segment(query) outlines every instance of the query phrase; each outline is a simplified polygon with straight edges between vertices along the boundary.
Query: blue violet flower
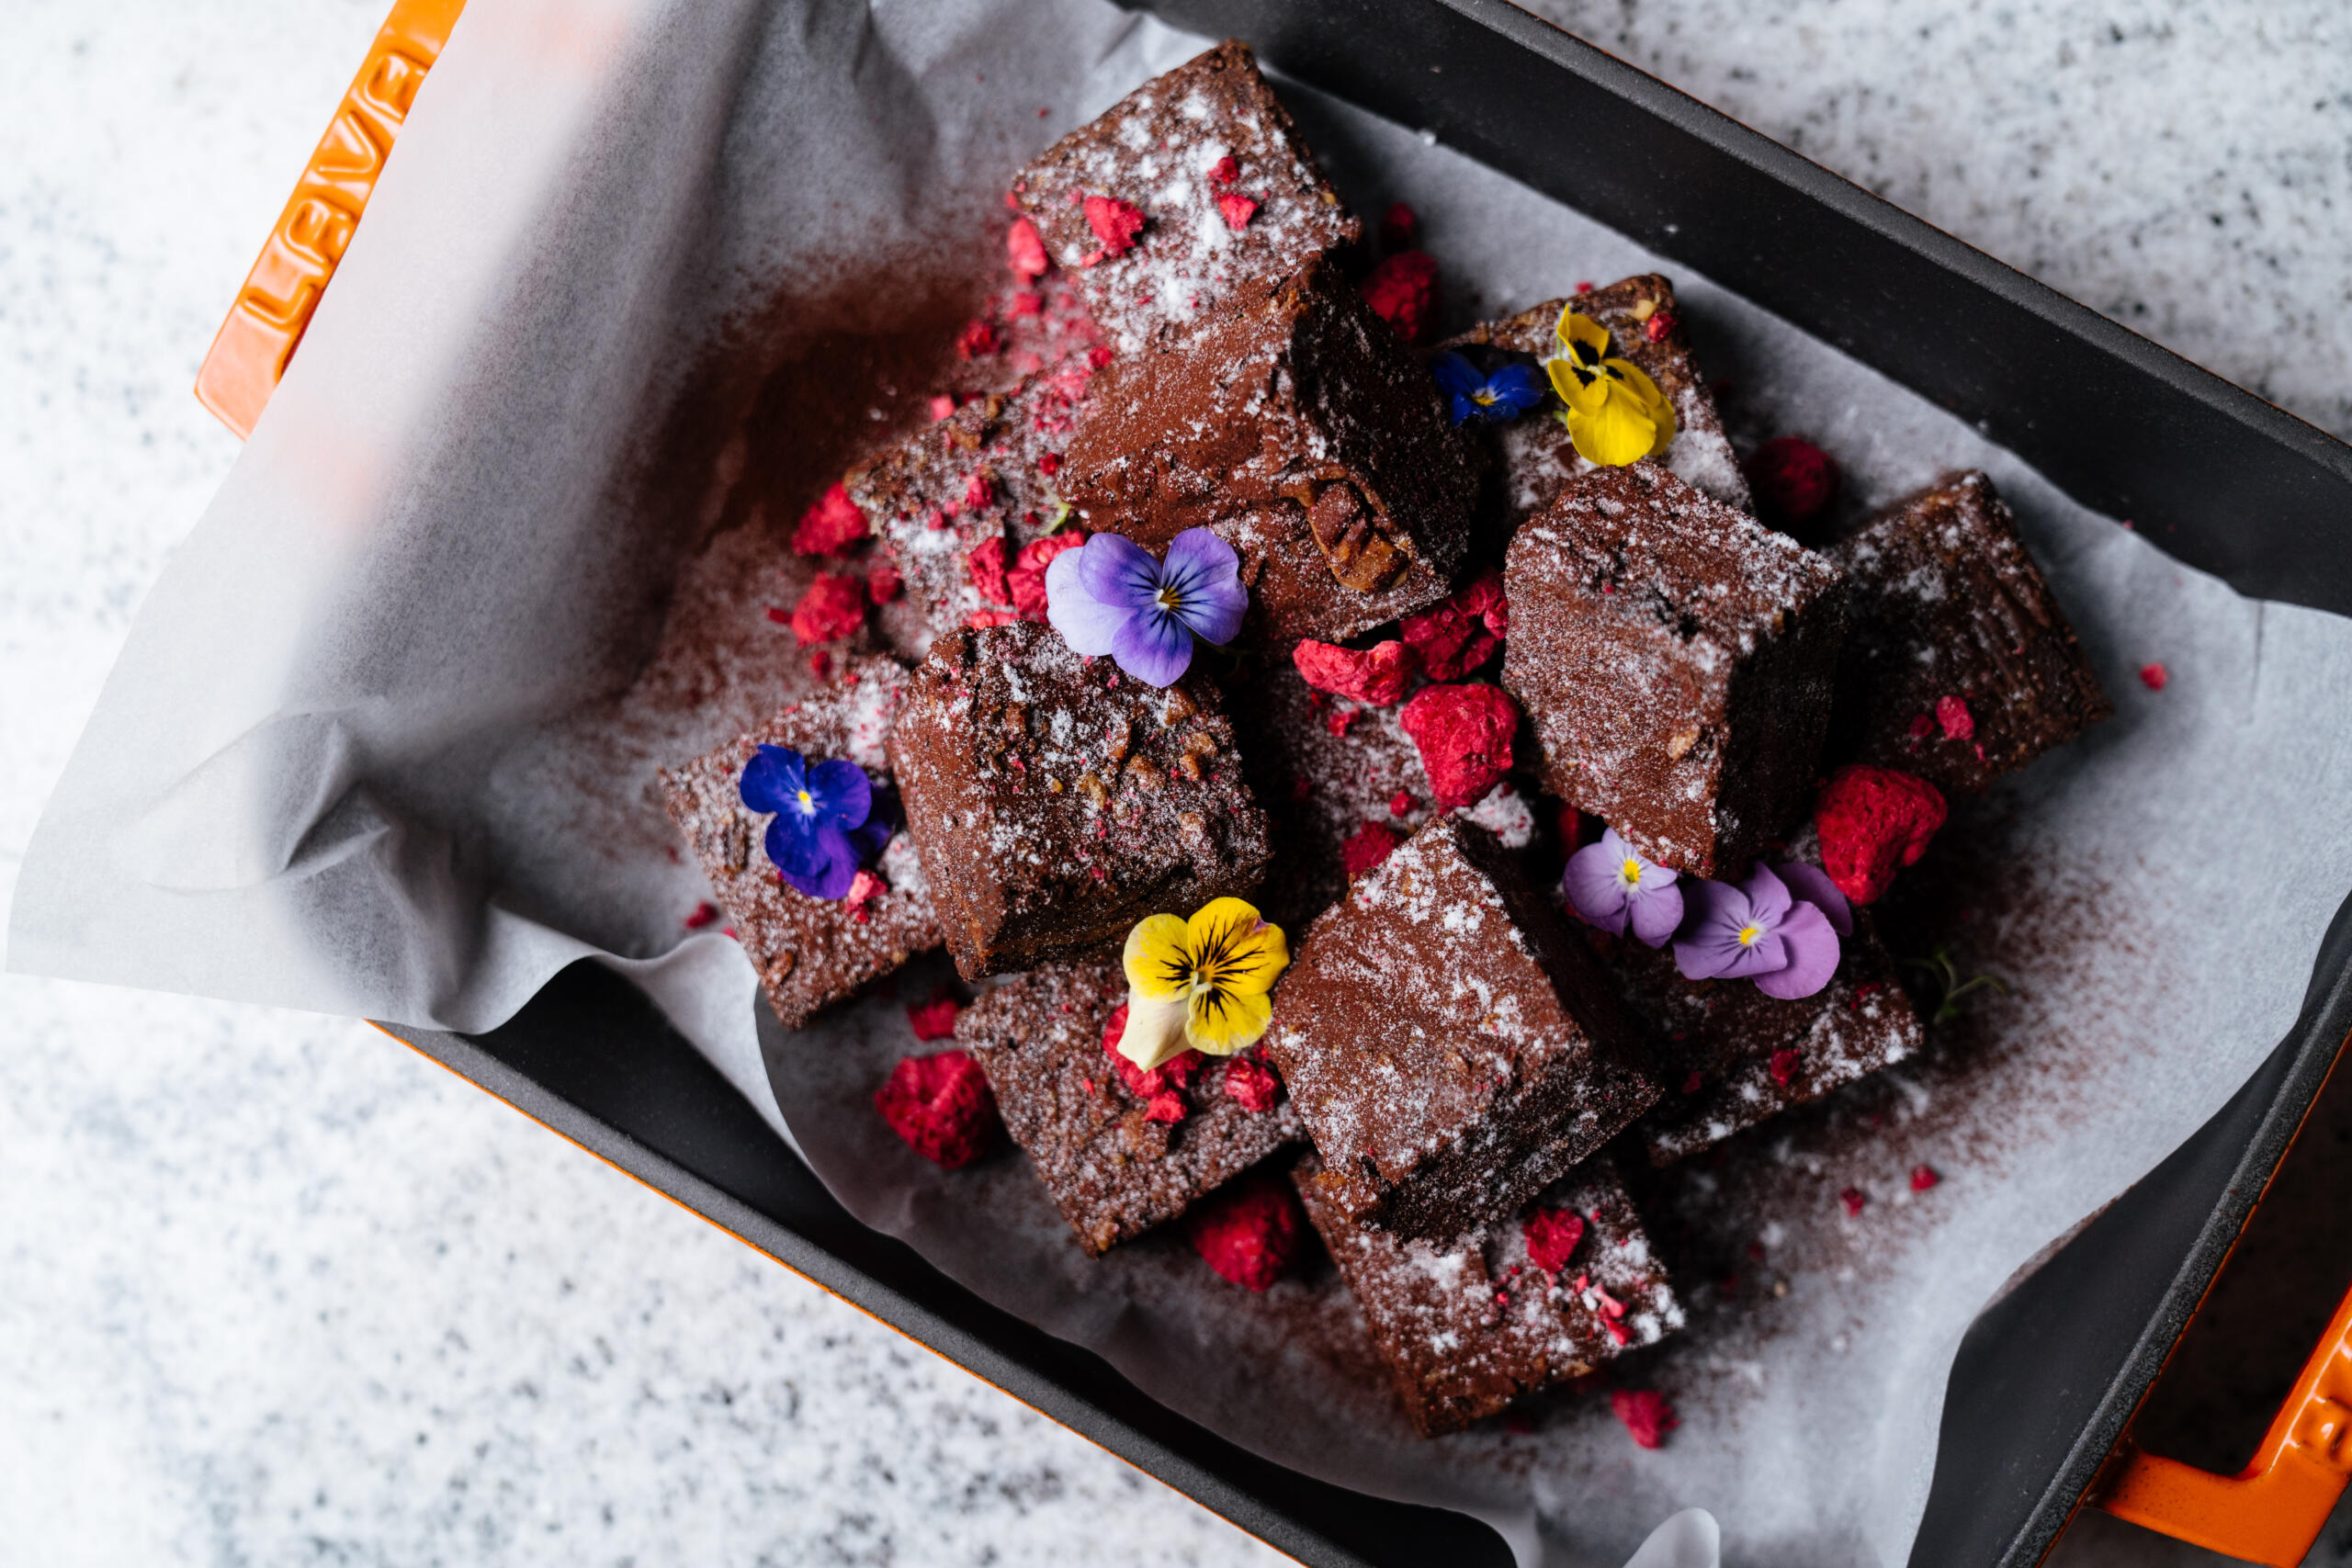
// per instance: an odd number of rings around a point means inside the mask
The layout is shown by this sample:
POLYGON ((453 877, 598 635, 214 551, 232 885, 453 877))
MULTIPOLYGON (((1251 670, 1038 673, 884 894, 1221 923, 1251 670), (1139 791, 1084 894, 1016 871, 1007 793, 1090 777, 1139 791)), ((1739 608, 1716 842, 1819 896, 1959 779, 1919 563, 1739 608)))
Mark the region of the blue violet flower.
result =
POLYGON ((895 829, 896 815, 890 800, 855 763, 834 758, 809 764, 797 750, 763 743, 743 771, 738 790, 744 804, 754 811, 774 814, 764 836, 764 850, 785 882, 808 897, 837 901, 846 896, 860 867, 885 847, 895 829))
POLYGON ((1248 606, 1248 594, 1238 579, 1238 558, 1232 547, 1204 527, 1178 533, 1161 562, 1117 533, 1096 533, 1081 547, 1057 555, 1046 569, 1047 620, 1073 650, 1085 657, 1111 656, 1126 674, 1156 688, 1172 685, 1190 667, 1195 637, 1222 645, 1238 634, 1248 606))
POLYGON ((1498 423, 1513 419, 1540 404, 1550 389, 1544 372, 1521 361, 1508 362, 1490 376, 1482 376, 1470 360, 1460 353, 1448 351, 1431 360, 1431 372, 1450 403, 1452 423, 1458 427, 1473 418, 1498 423))
POLYGON ((1692 914, 1674 945, 1677 967, 1689 979, 1750 978, 1763 993, 1783 1000, 1814 996, 1829 982, 1840 960, 1839 932, 1851 931, 1851 908, 1818 870, 1800 864, 1785 864, 1775 870, 1759 863, 1740 887, 1692 878, 1685 899, 1692 914), (1815 902, 1825 889, 1833 903, 1815 902))
POLYGON ((1650 948, 1661 947, 1673 935, 1684 916, 1684 897, 1676 872, 1655 864, 1637 855, 1611 829, 1605 829, 1600 840, 1570 855, 1563 878, 1563 889, 1572 908, 1589 925, 1619 935, 1629 930, 1650 948))

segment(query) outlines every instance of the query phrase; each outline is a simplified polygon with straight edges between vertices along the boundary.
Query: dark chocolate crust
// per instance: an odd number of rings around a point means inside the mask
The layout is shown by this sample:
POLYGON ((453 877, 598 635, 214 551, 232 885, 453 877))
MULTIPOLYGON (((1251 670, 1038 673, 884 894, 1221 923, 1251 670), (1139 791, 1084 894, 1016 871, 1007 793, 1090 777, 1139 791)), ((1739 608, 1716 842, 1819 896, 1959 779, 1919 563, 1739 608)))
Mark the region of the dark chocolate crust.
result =
POLYGON ((1310 1156, 1293 1173, 1306 1209, 1361 1308, 1410 1420, 1425 1438, 1459 1430, 1529 1394, 1585 1374, 1627 1350, 1656 1343, 1683 1325, 1684 1316, 1620 1179, 1606 1158, 1592 1160, 1541 1195, 1530 1208, 1571 1210, 1586 1221, 1586 1231, 1562 1270, 1547 1274, 1530 1259, 1520 1213, 1452 1244, 1404 1239, 1351 1224, 1315 1179, 1318 1167, 1310 1156), (1613 1320, 1626 1338, 1622 1348, 1607 1325, 1613 1320), (1623 1316, 1610 1316, 1611 1301, 1623 1308, 1623 1316))
POLYGON ((1444 595, 1468 546, 1475 481, 1463 445, 1453 434, 1433 379, 1329 261, 1313 258, 1271 288, 1238 295, 1174 349, 1118 361, 1102 372, 1068 446, 1063 491, 1094 529, 1114 529, 1158 551, 1184 528, 1212 527, 1241 554, 1256 635, 1284 649, 1302 637, 1340 638, 1413 612, 1444 595))
POLYGON ((1213 684, 1194 674, 1162 691, 1124 676, 1111 660, 1082 660, 1046 626, 1018 624, 954 632, 939 639, 915 674, 890 743, 911 834, 922 856, 948 950, 967 980, 1116 951, 1136 921, 1155 911, 1187 914, 1216 897, 1249 893, 1270 857, 1265 816, 1243 778, 1233 732, 1213 684))
MULTIPOLYGON (((1481 323, 1439 346, 1468 352, 1480 346, 1540 361, 1559 353, 1555 331, 1563 310, 1571 306, 1611 332, 1612 351, 1649 374, 1674 406, 1678 429, 1662 465, 1702 492, 1742 511, 1752 511, 1751 494, 1708 387, 1691 351, 1686 324, 1670 280, 1660 275, 1639 275, 1575 296, 1550 299, 1510 317, 1481 323), (1671 324, 1655 337, 1648 329, 1662 316, 1671 324)), ((1570 479, 1593 468, 1577 454, 1556 415, 1562 405, 1549 396, 1542 406, 1500 428, 1498 434, 1506 482, 1504 503, 1510 526, 1542 510, 1570 479)))
POLYGON ((842 757, 864 768, 877 784, 890 784, 885 746, 906 688, 906 672, 895 660, 876 656, 851 662, 830 684, 752 730, 675 770, 661 770, 661 783, 668 813, 693 850, 778 1017, 787 1030, 797 1030, 817 1010, 902 965, 912 955, 943 941, 923 868, 911 839, 902 830, 887 846, 876 868, 888 889, 862 906, 864 919, 843 901, 813 898, 783 883, 763 846, 768 818, 742 805, 739 788, 741 771, 761 743, 789 747, 813 761, 842 757))
POLYGON ((1299 1136, 1298 1124, 1286 1095, 1266 1111, 1250 1111, 1225 1091, 1229 1059, 1206 1058, 1177 1094, 1187 1113, 1175 1122, 1149 1119, 1147 1103, 1128 1090, 1102 1043, 1106 1021, 1126 995, 1124 977, 1115 964, 1051 965, 999 984, 956 1018, 956 1043, 975 1055, 987 1074, 1004 1121, 1087 1252, 1092 1256, 1182 1213, 1191 1203, 1299 1136))
POLYGON ((1812 794, 1846 622, 1841 576, 1830 562, 1646 462, 1590 472, 1573 480, 1513 538, 1504 573, 1512 615, 1501 681, 1532 720, 1546 788, 1611 826, 1650 861, 1705 877, 1733 876, 1801 817, 1812 794))
POLYGON ((1831 754, 1915 773, 1950 793, 1974 794, 2114 712, 2068 623, 2018 535, 2013 516, 1983 472, 1961 473, 1887 510, 1828 552, 1848 575, 1852 626, 1839 666, 1831 754), (1949 736, 1937 717, 1938 700, 1962 697, 1973 723, 1972 736, 1949 736))
POLYGON ((1430 822, 1314 924, 1278 989, 1268 1046, 1326 1163, 1320 1187, 1351 1220, 1402 1235, 1451 1239, 1515 1207, 1596 1150, 1655 1101, 1660 1090, 1640 1070, 1641 1044, 1595 963, 1489 833, 1455 817, 1430 822))
POLYGON ((1050 259, 1069 272, 1115 353, 1127 357, 1172 343, 1238 290, 1272 285, 1326 251, 1351 251, 1361 243, 1361 225, 1343 207, 1244 44, 1229 39, 1179 68, 1148 82, 1091 123, 1067 135, 1020 174, 1013 186, 1016 200, 1039 229, 1050 259), (1082 210, 1082 196, 1106 197, 1133 204, 1146 214, 1147 224, 1132 251, 1089 261, 1103 248, 1082 210), (1259 204, 1238 231, 1221 215, 1216 198, 1226 192, 1245 196, 1259 204), (1211 171, 1229 153, 1238 172, 1230 185, 1213 183, 1211 171))

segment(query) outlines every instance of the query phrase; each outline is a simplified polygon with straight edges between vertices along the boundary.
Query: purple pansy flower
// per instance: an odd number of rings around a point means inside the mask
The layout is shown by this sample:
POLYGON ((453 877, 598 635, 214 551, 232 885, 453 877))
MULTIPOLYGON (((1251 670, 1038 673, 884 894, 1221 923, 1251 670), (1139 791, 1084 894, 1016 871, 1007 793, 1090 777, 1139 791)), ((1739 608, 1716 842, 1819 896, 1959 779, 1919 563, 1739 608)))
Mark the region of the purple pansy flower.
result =
POLYGON ((797 750, 763 743, 744 768, 738 789, 745 805, 755 811, 774 814, 763 839, 766 853, 786 883, 811 897, 837 900, 846 896, 860 866, 886 845, 896 826, 890 799, 853 762, 833 758, 809 765, 797 750))
POLYGON ((1765 994, 1785 1000, 1812 996, 1828 983, 1840 959, 1838 934, 1827 912, 1809 898, 1799 898, 1772 869, 1758 863, 1742 886, 1695 880, 1688 899, 1695 913, 1685 935, 1675 942, 1676 965, 1687 979, 1751 978, 1765 994))
POLYGON ((1176 535, 1161 562, 1123 536, 1096 533, 1082 547, 1057 555, 1046 569, 1047 619, 1073 650, 1086 657, 1112 656, 1125 673, 1154 687, 1167 687, 1182 676, 1191 662, 1194 637, 1223 645, 1238 633, 1249 598, 1238 578, 1238 558, 1232 547, 1205 528, 1194 527, 1176 535))
POLYGON ((1491 375, 1482 375, 1467 356, 1449 350, 1431 360, 1431 372, 1449 402, 1452 423, 1458 427, 1473 418, 1498 423, 1511 420, 1540 403, 1550 389, 1547 378, 1537 367, 1522 361, 1508 362, 1491 375))
POLYGON ((1612 829, 1605 829, 1600 840, 1570 856, 1563 878, 1563 890, 1577 914, 1595 928, 1621 934, 1630 926, 1635 937, 1653 948, 1662 946, 1682 921, 1685 905, 1677 873, 1640 858, 1612 829))

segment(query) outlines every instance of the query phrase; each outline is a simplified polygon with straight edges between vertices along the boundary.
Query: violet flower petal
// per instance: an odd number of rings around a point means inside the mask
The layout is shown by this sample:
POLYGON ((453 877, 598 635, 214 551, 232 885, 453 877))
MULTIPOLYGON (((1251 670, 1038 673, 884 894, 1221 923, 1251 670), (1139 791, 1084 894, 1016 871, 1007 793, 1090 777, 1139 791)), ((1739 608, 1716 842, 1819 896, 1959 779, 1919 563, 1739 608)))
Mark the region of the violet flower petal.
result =
POLYGON ((841 759, 827 759, 808 771, 806 784, 820 822, 845 829, 856 828, 865 820, 871 810, 873 791, 870 778, 855 763, 841 759))
MULTIPOLYGON (((1617 874, 1623 855, 1609 842, 1613 834, 1605 833, 1601 841, 1579 850, 1568 858, 1563 875, 1563 890, 1575 912, 1590 925, 1606 931, 1622 933, 1626 928, 1628 900, 1617 874)), ((1676 901, 1679 919, 1680 901, 1679 895, 1676 901)))
POLYGON ((1132 613, 1154 607, 1164 578, 1160 564, 1133 541, 1113 532, 1092 535, 1083 547, 1068 554, 1076 558, 1078 581, 1089 596, 1102 604, 1132 613))
POLYGON ((1829 983, 1838 965, 1841 953, 1838 937, 1822 908, 1808 902, 1798 902, 1768 940, 1779 940, 1785 949, 1787 964, 1775 972, 1758 976, 1755 982, 1759 990, 1779 999, 1797 999, 1814 995, 1829 983))
POLYGON ((820 827, 807 842, 808 859, 798 865, 778 863, 786 881, 807 896, 835 901, 846 896, 859 867, 859 857, 843 830, 829 823, 820 827))
POLYGON ((1692 879, 1682 890, 1690 920, 1686 935, 1673 944, 1678 969, 1687 979, 1699 980, 1719 977, 1747 951, 1738 942, 1738 933, 1748 920, 1748 899, 1736 887, 1702 879, 1692 879))
POLYGON ((1823 869, 1801 862, 1780 864, 1773 869, 1795 899, 1817 907, 1840 937, 1852 935, 1853 917, 1850 903, 1823 869))
POLYGON ((1749 901, 1748 919, 1769 931, 1778 928, 1792 905, 1792 898, 1786 886, 1759 861, 1741 887, 1749 901))
POLYGON ((1239 631, 1250 600, 1238 578, 1239 559, 1231 545, 1205 527, 1184 529, 1171 541, 1162 566, 1162 582, 1175 600, 1175 611, 1195 636, 1218 646, 1230 641, 1239 631))
POLYGON ((1114 638, 1112 653, 1122 670, 1134 678, 1156 688, 1172 685, 1187 671, 1193 656, 1193 634, 1179 618, 1164 610, 1154 610, 1132 615, 1114 638))
POLYGON ((1075 653, 1090 658, 1109 656, 1117 633, 1136 612, 1129 608, 1106 604, 1086 591, 1080 573, 1081 558, 1095 546, 1091 540, 1085 546, 1060 553, 1048 565, 1046 577, 1048 622, 1075 653))
POLYGON ((1663 946, 1680 926, 1686 910, 1683 892, 1668 872, 1668 880, 1655 886, 1651 885, 1650 868, 1645 866, 1635 892, 1627 899, 1633 932, 1636 938, 1654 949, 1663 946))
POLYGON ((786 803, 794 801, 803 785, 804 761, 799 753, 789 749, 763 744, 744 769, 739 784, 739 793, 744 804, 754 811, 772 814, 783 812, 786 803))
POLYGON ((1789 960, 1788 947, 1778 930, 1766 931, 1742 946, 1734 936, 1735 954, 1718 973, 1721 978, 1754 978, 1770 975, 1785 967, 1789 960))

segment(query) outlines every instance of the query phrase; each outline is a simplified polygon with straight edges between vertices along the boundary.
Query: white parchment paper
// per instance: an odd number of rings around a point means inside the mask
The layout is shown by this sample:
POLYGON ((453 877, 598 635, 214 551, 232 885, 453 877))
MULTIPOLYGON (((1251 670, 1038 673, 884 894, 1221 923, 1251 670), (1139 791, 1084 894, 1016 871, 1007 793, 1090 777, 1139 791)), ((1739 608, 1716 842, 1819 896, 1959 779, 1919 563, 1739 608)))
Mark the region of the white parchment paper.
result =
POLYGON ((1200 44, 1090 0, 772 5, 739 0, 473 0, 421 96, 338 277, 239 463, 154 589, 28 851, 11 919, 11 967, 474 1032, 500 1023, 567 963, 594 957, 632 974, 850 1205, 991 1297, 1103 1352, 1142 1384, 1256 1451, 1347 1483, 1479 1512, 1531 1562, 1618 1562, 1678 1506, 1712 1508, 1743 1563, 1899 1562, 1924 1504, 1948 1366, 1968 1321, 2016 1268, 2137 1178, 2222 1104, 2292 1021, 2324 927, 2352 880, 2345 691, 2352 690, 2352 623, 2238 596, 2067 499, 1961 423, 1689 272, 1428 141, 1305 91, 1286 92, 1308 139, 1359 211, 1413 202, 1463 319, 1652 267, 1672 273, 1736 424, 1810 434, 1839 457, 1860 500, 1885 500, 1956 465, 1985 467, 2010 500, 2120 712, 1957 818, 1938 845, 1959 954, 2012 984, 1917 1062, 1645 1190, 1654 1230, 1686 1257, 1690 1331, 1621 1376, 1669 1391, 1684 1419, 1663 1451, 1634 1450, 1596 1399, 1545 1406, 1528 1433, 1488 1428, 1430 1445, 1405 1437, 1328 1275, 1244 1300, 1162 1236, 1085 1264, 1017 1160, 949 1177, 908 1156, 863 1108, 882 1067, 913 1043, 892 1001, 879 998, 762 1052, 749 967, 727 938, 680 922, 707 890, 673 854, 651 772, 730 735, 806 679, 761 603, 790 598, 741 491, 790 423, 759 415, 762 382, 706 373, 729 335, 759 322, 763 376, 783 366, 818 388, 845 328, 887 335, 917 273, 995 249, 997 193, 1021 159, 1200 44), (693 681, 665 664, 686 637, 663 608, 688 600, 742 613, 693 681), (1916 1197, 1903 1178, 1921 1162, 1945 1179, 1916 1197), (2161 694, 2135 678, 2154 660, 2172 674, 2161 694))

